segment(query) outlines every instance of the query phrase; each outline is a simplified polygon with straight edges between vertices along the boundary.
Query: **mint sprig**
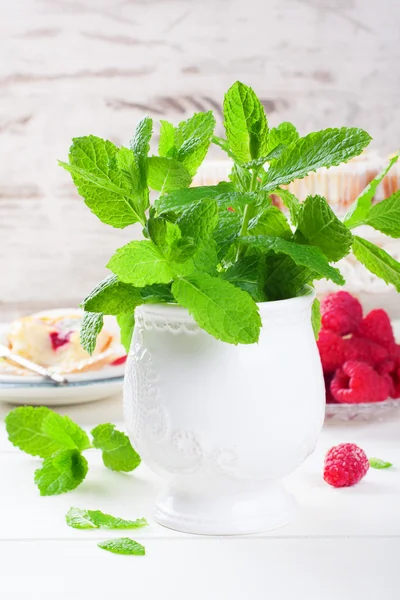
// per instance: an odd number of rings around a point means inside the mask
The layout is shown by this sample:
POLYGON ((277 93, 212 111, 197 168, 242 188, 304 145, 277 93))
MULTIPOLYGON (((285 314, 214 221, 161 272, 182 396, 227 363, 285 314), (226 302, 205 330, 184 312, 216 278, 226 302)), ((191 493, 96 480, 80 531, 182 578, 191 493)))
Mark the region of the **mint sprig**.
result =
MULTIPOLYGON (((93 352, 104 314, 114 314, 119 322, 124 346, 128 348, 132 337, 135 307, 145 303, 173 302, 185 307, 201 327, 211 335, 227 343, 255 343, 259 337, 261 322, 255 302, 282 300, 304 293, 304 286, 326 277, 341 286, 345 281, 335 263, 352 252, 371 272, 400 289, 400 264, 381 249, 350 232, 356 225, 365 224, 393 237, 400 237, 400 196, 396 194, 376 206, 371 203, 377 187, 399 156, 392 158, 387 168, 370 183, 341 222, 322 196, 309 196, 303 204, 284 186, 322 167, 336 166, 359 155, 372 140, 367 132, 354 127, 329 128, 300 137, 293 123, 285 122, 270 129, 263 105, 252 88, 236 81, 224 95, 223 112, 226 139, 214 136, 215 119, 212 112, 197 113, 177 125, 162 120, 157 155, 151 155, 152 120, 147 116, 138 124, 129 147, 118 148, 112 143, 93 136, 74 138, 68 162, 60 164, 71 173, 74 182, 89 208, 104 222, 120 228, 138 222, 143 226, 144 240, 135 239, 118 249, 107 265, 113 275, 102 282, 82 301, 85 312, 82 330, 82 342, 86 350, 93 352), (210 186, 191 187, 193 178, 206 155, 211 141, 233 160, 229 181, 210 186), (273 205, 277 197, 282 201, 290 216, 273 205), (150 189, 160 193, 149 207, 150 189)), ((314 330, 319 329, 316 303, 313 312, 314 330)))
POLYGON ((98 543, 98 547, 113 553, 116 554, 141 556, 145 555, 145 547, 137 542, 130 538, 115 538, 107 540, 98 543))
POLYGON ((100 528, 111 529, 136 529, 148 526, 147 520, 143 518, 137 519, 134 521, 124 519, 107 514, 99 510, 88 510, 71 507, 66 515, 66 523, 71 527, 77 529, 96 529, 100 528))
POLYGON ((386 469, 391 467, 394 465, 391 463, 378 458, 371 457, 370 459, 369 457, 369 463, 371 467, 371 468, 378 469, 386 469))
POLYGON ((133 471, 140 463, 140 457, 132 447, 128 438, 124 433, 116 430, 114 425, 110 424, 99 425, 93 431, 93 447, 90 441, 87 433, 67 416, 62 416, 45 407, 32 407, 26 406, 13 409, 5 418, 6 428, 10 442, 23 451, 31 455, 40 457, 44 459, 43 466, 35 471, 35 480, 41 495, 57 495, 74 489, 85 479, 88 469, 88 463, 82 452, 92 447, 103 449, 103 461, 106 467, 118 471, 133 471))

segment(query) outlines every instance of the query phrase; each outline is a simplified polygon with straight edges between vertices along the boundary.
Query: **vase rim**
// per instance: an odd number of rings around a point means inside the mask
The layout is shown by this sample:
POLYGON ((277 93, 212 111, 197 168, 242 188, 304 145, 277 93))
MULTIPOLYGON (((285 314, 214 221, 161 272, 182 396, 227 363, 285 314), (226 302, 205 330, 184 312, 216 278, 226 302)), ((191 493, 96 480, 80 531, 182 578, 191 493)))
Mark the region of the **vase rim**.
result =
MULTIPOLYGON (((293 310, 298 311, 307 310, 311 305, 316 295, 315 289, 309 285, 305 285, 303 289, 305 293, 298 296, 282 300, 259 302, 257 304, 261 317, 281 313, 291 312, 293 310)), ((169 318, 173 317, 179 319, 188 319, 193 320, 187 309, 177 304, 171 303, 161 303, 157 304, 143 304, 138 306, 134 311, 145 316, 151 315, 160 317, 168 315, 169 318)))

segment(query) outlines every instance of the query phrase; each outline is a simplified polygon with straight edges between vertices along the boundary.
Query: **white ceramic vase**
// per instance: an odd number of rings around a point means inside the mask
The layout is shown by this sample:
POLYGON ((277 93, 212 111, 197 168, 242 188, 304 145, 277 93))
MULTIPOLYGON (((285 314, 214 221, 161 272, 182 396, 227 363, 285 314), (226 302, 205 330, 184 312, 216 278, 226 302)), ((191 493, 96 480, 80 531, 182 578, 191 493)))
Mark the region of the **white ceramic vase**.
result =
POLYGON ((281 480, 298 467, 313 450, 323 422, 325 398, 323 375, 309 315, 314 294, 311 288, 306 295, 288 300, 259 304, 263 326, 258 344, 236 346, 218 341, 201 329, 185 309, 172 305, 142 305, 135 310, 136 324, 126 368, 124 395, 124 407, 127 429, 132 443, 147 464, 167 482, 155 506, 155 519, 161 524, 180 531, 205 534, 242 534, 269 530, 288 523, 295 515, 296 502, 282 487, 281 480))

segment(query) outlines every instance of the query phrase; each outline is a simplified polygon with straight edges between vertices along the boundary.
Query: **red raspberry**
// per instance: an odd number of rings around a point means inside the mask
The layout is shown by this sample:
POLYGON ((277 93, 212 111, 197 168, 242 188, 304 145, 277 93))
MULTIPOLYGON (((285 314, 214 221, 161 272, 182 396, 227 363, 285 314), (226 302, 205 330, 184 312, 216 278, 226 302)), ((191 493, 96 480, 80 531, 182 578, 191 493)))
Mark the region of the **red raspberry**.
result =
POLYGON ((337 370, 331 383, 330 389, 335 400, 340 403, 347 403, 351 404, 373 402, 378 402, 388 399, 391 387, 390 375, 380 375, 375 371, 373 367, 365 363, 353 361, 346 361, 342 367, 337 370))
POLYGON ((376 366, 389 358, 389 353, 386 348, 368 339, 352 336, 352 337, 344 340, 345 348, 345 360, 364 362, 376 366))
POLYGON ((335 372, 345 361, 345 344, 343 339, 335 333, 331 331, 321 330, 319 336, 317 343, 324 373, 327 374, 335 372))
POLYGON ((332 374, 326 375, 325 373, 324 378, 325 384, 326 398, 326 402, 327 404, 332 403, 336 403, 335 399, 334 399, 330 390, 330 386, 332 379, 332 374))
POLYGON ((391 398, 400 398, 400 363, 399 359, 390 359, 378 367, 378 372, 390 375, 392 385, 389 394, 391 398))
POLYGON ((394 353, 396 348, 394 336, 390 320, 386 312, 382 309, 374 309, 361 321, 356 335, 370 340, 385 347, 389 352, 394 353))
POLYGON ((346 335, 355 332, 358 328, 362 319, 362 308, 359 301, 347 292, 343 291, 330 294, 321 302, 322 327, 341 335, 346 335))
POLYGON ((367 457, 364 451, 354 443, 343 443, 330 449, 325 456, 324 471, 323 476, 325 481, 332 486, 337 488, 342 487, 348 487, 357 484, 367 473, 370 465, 367 457))

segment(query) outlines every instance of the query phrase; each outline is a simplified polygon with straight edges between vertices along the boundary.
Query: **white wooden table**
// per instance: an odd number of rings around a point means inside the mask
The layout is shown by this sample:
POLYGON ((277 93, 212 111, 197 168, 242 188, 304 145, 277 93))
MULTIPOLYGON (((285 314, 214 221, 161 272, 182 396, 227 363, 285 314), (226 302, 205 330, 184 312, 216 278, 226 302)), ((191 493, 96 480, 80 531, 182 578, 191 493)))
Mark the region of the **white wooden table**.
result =
MULTIPOLYGON (((162 482, 143 465, 131 474, 116 474, 103 467, 99 452, 88 451, 89 472, 85 481, 76 491, 53 497, 40 497, 33 480, 33 473, 39 462, 10 446, 6 436, 3 418, 11 407, 2 405, 0 411, 0 600, 97 599, 121 598, 191 600, 295 600, 399 600, 400 591, 400 414, 385 422, 330 425, 325 428, 316 451, 297 472, 288 479, 287 485, 297 496, 300 506, 298 520, 280 530, 256 536, 213 538, 181 534, 158 526, 152 519, 152 505, 162 482), (397 467, 384 471, 370 470, 365 480, 353 489, 335 490, 324 483, 321 474, 324 453, 332 444, 353 440, 364 448, 367 453, 393 462, 397 467), (65 522, 65 513, 72 506, 102 510, 126 518, 147 517, 151 527, 132 532, 80 531, 69 528, 65 522), (146 557, 115 556, 98 548, 97 542, 108 537, 129 535, 146 545, 146 557)), ((87 429, 104 422, 113 422, 123 429, 120 398, 61 410, 87 429)))

